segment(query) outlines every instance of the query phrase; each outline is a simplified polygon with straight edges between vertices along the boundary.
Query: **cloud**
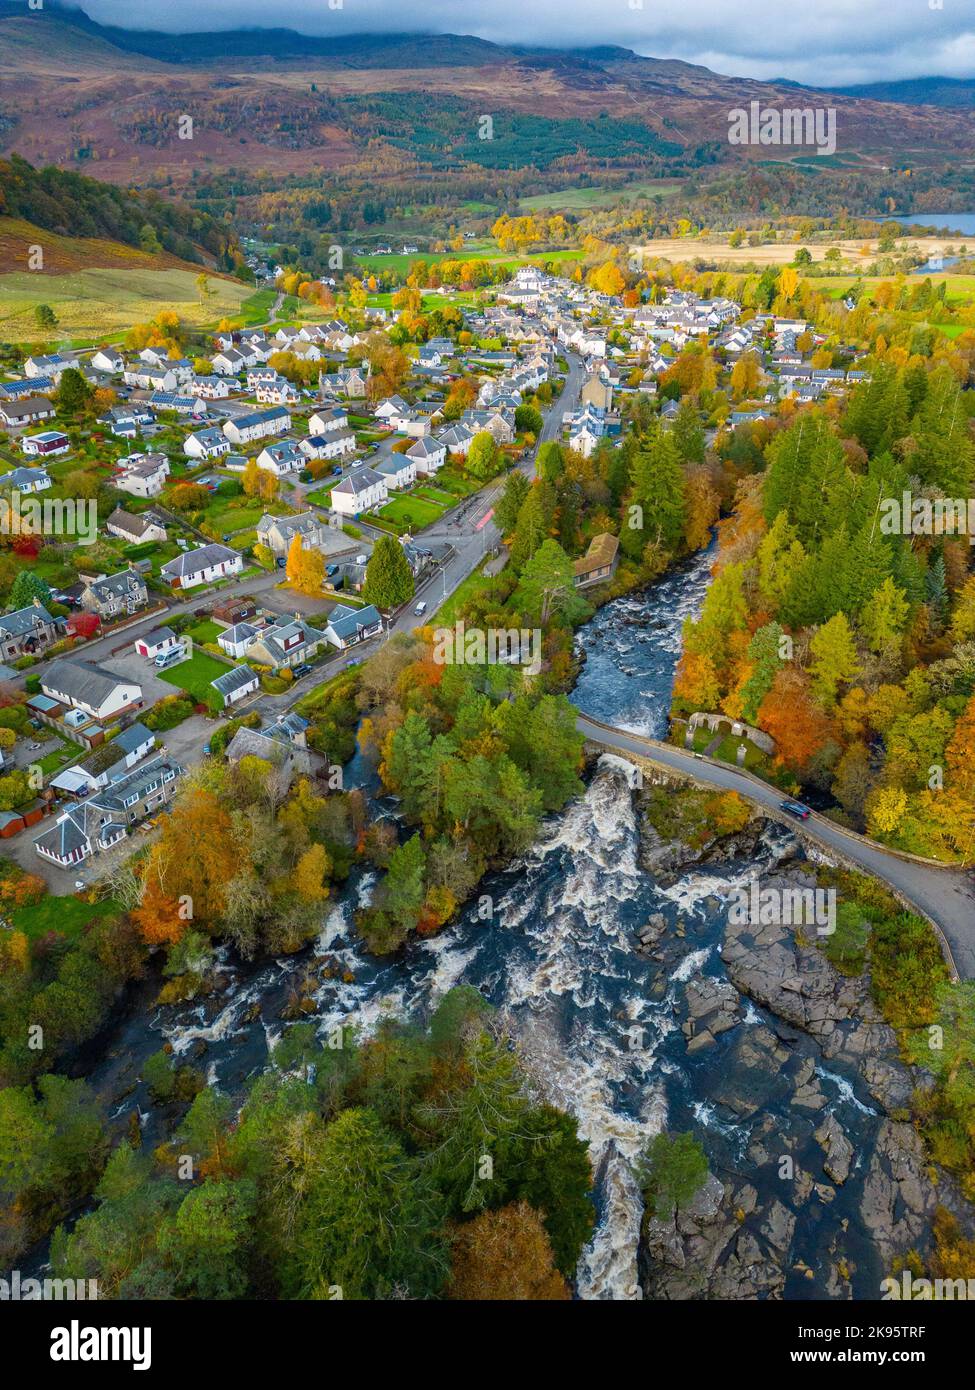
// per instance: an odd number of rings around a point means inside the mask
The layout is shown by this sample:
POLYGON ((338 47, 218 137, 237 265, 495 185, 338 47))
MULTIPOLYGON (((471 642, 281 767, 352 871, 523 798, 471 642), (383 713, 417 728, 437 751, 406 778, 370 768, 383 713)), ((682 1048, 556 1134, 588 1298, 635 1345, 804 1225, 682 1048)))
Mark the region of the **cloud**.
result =
POLYGON ((138 0, 83 0, 82 7, 99 23, 184 33, 272 25, 314 35, 395 32, 446 32, 470 34, 496 42, 558 47, 618 44, 646 55, 698 63, 727 74, 763 78, 783 77, 812 84, 833 85, 923 75, 975 77, 975 13, 957 0, 943 0, 944 8, 931 8, 933 0, 818 0, 814 6, 779 0, 753 0, 745 6, 728 0, 537 0, 463 0, 318 0, 210 0, 173 0, 161 7, 138 0))

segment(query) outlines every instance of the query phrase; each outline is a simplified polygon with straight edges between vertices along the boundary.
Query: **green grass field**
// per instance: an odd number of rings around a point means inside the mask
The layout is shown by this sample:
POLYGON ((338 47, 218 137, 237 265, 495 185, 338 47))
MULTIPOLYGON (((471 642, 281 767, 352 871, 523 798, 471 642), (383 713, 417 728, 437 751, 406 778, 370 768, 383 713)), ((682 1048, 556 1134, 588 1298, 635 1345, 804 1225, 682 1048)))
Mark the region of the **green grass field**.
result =
POLYGON ((625 199, 634 200, 641 197, 670 197, 682 187, 679 181, 665 179, 628 184, 619 188, 595 187, 576 187, 520 199, 519 211, 573 210, 616 205, 625 199))
POLYGON ((238 282, 212 277, 209 281, 212 294, 201 304, 193 272, 179 269, 95 269, 60 275, 13 272, 0 275, 0 339, 13 342, 36 342, 40 337, 61 342, 77 339, 89 342, 125 332, 135 324, 149 320, 163 310, 175 310, 184 322, 200 328, 216 324, 223 316, 235 316, 251 289, 238 282), (40 302, 50 305, 58 319, 58 326, 46 333, 38 328, 33 311, 40 302))
POLYGON ((110 898, 92 905, 72 896, 56 896, 50 893, 37 904, 17 909, 10 914, 11 925, 33 939, 39 939, 52 932, 70 939, 77 937, 93 922, 120 911, 120 904, 110 898))
POLYGON ((207 654, 196 651, 189 659, 165 670, 157 673, 161 679, 177 688, 187 690, 198 703, 206 703, 211 691, 211 682, 218 677, 227 673, 230 667, 207 654))

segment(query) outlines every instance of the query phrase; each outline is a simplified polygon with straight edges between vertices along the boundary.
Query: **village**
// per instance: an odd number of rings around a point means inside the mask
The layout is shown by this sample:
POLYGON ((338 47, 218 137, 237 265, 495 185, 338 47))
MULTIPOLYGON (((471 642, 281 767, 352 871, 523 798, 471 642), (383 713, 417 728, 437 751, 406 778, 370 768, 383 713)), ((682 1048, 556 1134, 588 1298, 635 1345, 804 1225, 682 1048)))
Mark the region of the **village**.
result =
MULTIPOLYGON (((150 829, 174 795, 182 773, 208 754, 217 722, 247 719, 252 737, 327 769, 328 749, 309 747, 302 707, 310 691, 393 633, 430 622, 438 605, 477 568, 506 562, 492 509, 507 470, 520 469, 531 479, 537 447, 550 438, 584 458, 620 444, 635 408, 658 410, 663 424, 677 417, 678 400, 657 398, 660 378, 688 344, 707 344, 729 375, 743 358, 751 363, 752 400, 730 414, 728 429, 768 419, 785 399, 800 405, 849 390, 866 374, 812 365, 821 336, 805 320, 758 313, 744 321, 736 301, 672 289, 658 302, 630 303, 528 264, 462 314, 462 331, 418 344, 398 391, 377 394, 367 354, 389 325, 387 310, 366 308, 366 325, 353 331, 342 318, 215 332, 206 363, 155 345, 131 353, 109 345, 25 357, 21 373, 0 381, 0 423, 6 431, 0 480, 18 571, 10 591, 30 599, 0 616, 0 676, 4 690, 0 831, 6 853, 62 894, 83 888, 137 828, 150 829), (371 556, 382 537, 395 537, 410 571, 409 595, 391 606, 368 601, 371 556), (69 402, 79 390, 110 406, 83 428, 69 402), (270 363, 303 363, 299 386, 270 363), (85 505, 102 520, 84 535, 80 518, 85 505), (311 583, 295 578, 309 554, 311 583)), ((607 533, 576 562, 576 582, 583 588, 614 574, 618 541, 607 533)))

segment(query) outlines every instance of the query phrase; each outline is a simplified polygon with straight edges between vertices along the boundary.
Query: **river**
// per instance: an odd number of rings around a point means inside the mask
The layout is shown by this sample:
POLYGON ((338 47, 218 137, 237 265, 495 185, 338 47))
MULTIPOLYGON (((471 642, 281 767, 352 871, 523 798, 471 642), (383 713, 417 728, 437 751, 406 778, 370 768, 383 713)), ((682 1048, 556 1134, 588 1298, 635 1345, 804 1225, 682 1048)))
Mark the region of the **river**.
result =
MULTIPOLYGON (((748 1154, 755 1125, 774 1117, 776 1131, 790 1136, 798 1162, 819 1173, 823 1156, 812 1141, 811 1123, 772 1093, 746 1121, 726 1106, 730 1046, 746 1031, 775 1022, 748 1001, 718 1051, 689 1054, 682 1030, 687 982, 707 976, 722 981, 723 896, 793 847, 787 830, 769 829, 754 857, 713 867, 695 866, 664 887, 640 867, 637 811, 629 764, 606 754, 591 771, 584 795, 547 821, 531 851, 481 886, 494 904, 489 922, 469 910, 435 939, 415 943, 395 960, 374 960, 359 949, 351 926, 354 909, 369 897, 374 877, 360 872, 330 906, 318 945, 294 957, 246 965, 222 949, 222 988, 204 1002, 159 1008, 151 1002, 159 982, 147 982, 84 1063, 85 1073, 122 1123, 136 1106, 147 1143, 159 1142, 161 1121, 138 1078, 143 1060, 169 1039, 178 1056, 195 1059, 212 1084, 240 1096, 246 1079, 267 1065, 268 1048, 286 1027, 281 1010, 310 970, 321 1031, 352 1021, 367 1033, 384 1012, 420 1016, 450 987, 465 982, 481 990, 508 1021, 519 1050, 550 1099, 576 1114, 596 1171, 597 1226, 577 1272, 578 1295, 586 1299, 638 1297, 637 1252, 642 1206, 629 1163, 660 1128, 696 1131, 719 1178, 753 1185, 763 1197, 782 1187, 774 1173, 764 1177, 748 1154), (634 934, 653 912, 677 929, 665 961, 647 959, 634 951, 634 934), (322 954, 331 960, 333 974, 326 977, 322 954)), ((578 635, 588 657, 574 696, 583 710, 645 733, 663 732, 685 616, 698 612, 708 581, 711 555, 700 555, 653 586, 605 605, 578 635)), ((796 1037, 795 1052, 812 1058, 828 1103, 861 1155, 847 1184, 798 1227, 791 1254, 814 1271, 811 1277, 788 1272, 786 1297, 826 1297, 830 1245, 856 1210, 858 1171, 877 1114, 855 1078, 824 1064, 810 1038, 796 1037)), ((844 1239, 856 1256, 855 1294, 876 1297, 879 1264, 871 1249, 853 1234, 844 1239)), ((372 772, 358 754, 347 769, 346 783, 378 792, 372 772)), ((393 815, 394 803, 378 800, 393 815)))

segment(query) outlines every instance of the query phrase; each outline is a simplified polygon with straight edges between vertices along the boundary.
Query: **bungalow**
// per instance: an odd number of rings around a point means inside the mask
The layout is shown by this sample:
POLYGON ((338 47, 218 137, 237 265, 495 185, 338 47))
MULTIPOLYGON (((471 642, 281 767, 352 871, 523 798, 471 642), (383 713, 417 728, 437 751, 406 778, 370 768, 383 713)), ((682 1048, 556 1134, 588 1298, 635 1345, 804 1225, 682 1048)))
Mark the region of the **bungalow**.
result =
POLYGON ((121 507, 116 507, 104 526, 109 535, 115 535, 123 541, 127 541, 133 545, 142 545, 142 541, 166 541, 167 537, 166 527, 149 512, 143 512, 141 517, 132 512, 124 512, 121 507))
POLYGON ((225 707, 237 703, 259 688, 259 676, 246 663, 229 670, 224 674, 210 682, 211 686, 222 696, 225 707))
POLYGON ((136 402, 125 406, 114 406, 99 421, 108 426, 115 437, 134 438, 144 426, 154 424, 156 420, 155 412, 147 406, 136 402))
POLYGON ((277 669, 293 667, 318 655, 325 642, 325 637, 319 629, 312 627, 296 614, 293 620, 282 618, 257 633, 247 651, 247 656, 258 664, 271 666, 277 669))
POLYGON ((51 478, 43 468, 25 466, 16 468, 7 473, 0 476, 0 486, 8 486, 22 494, 39 492, 52 486, 51 478))
POLYGON ((36 853, 63 867, 78 865, 95 853, 121 841, 130 827, 173 797, 182 768, 170 758, 161 756, 134 770, 63 814, 54 825, 34 842, 36 853))
POLYGON ((144 657, 151 659, 170 650, 180 644, 180 640, 170 627, 164 626, 152 630, 148 633, 136 639, 134 645, 135 652, 144 657))
POLYGON ((53 391, 55 387, 54 381, 48 377, 39 377, 31 379, 15 379, 11 381, 0 383, 0 399, 8 401, 23 399, 29 396, 53 391))
POLYGON ((619 557, 619 539, 610 533, 601 533, 593 538, 584 557, 573 563, 575 587, 584 587, 610 579, 615 574, 619 557))
POLYGON ((188 395, 162 390, 156 390, 150 397, 150 404, 155 409, 174 412, 180 415, 191 415, 195 417, 204 417, 207 412, 206 403, 202 398, 196 395, 188 395))
POLYGON ((148 604, 148 590, 144 578, 133 568, 119 573, 86 581, 80 595, 81 606, 85 611, 97 613, 103 620, 131 614, 148 604))
POLYGON ((382 630, 382 618, 379 612, 374 606, 370 605, 357 609, 341 604, 336 604, 329 616, 328 624, 325 629, 325 635, 329 642, 340 649, 345 649, 370 639, 382 630))
POLYGON ((411 486, 416 480, 417 463, 407 455, 392 453, 389 458, 378 463, 375 471, 385 479, 388 489, 395 490, 411 486))
POLYGON ((266 729, 240 728, 227 745, 225 755, 228 763, 237 764, 244 757, 257 757, 273 764, 291 774, 308 774, 313 766, 311 755, 307 751, 306 731, 309 723, 298 715, 291 713, 281 717, 266 729))
POLYGON ((227 438, 234 444, 239 446, 261 438, 286 432, 291 426, 291 416, 284 406, 280 406, 227 419, 224 423, 223 430, 227 438))
POLYGON ((355 515, 381 505, 388 499, 388 488, 385 478, 371 468, 362 467, 352 472, 333 487, 331 493, 331 504, 333 509, 345 515, 355 515))
POLYGON ((186 589, 217 580, 242 571, 243 561, 240 553, 219 543, 210 543, 181 554, 161 567, 160 574, 173 588, 186 589))
POLYGON ((257 524, 257 541, 277 555, 286 554, 296 535, 301 536, 303 546, 326 549, 333 530, 318 512, 307 511, 291 516, 274 516, 266 513, 257 524))
POLYGON ((32 457, 37 456, 51 457, 68 453, 71 447, 69 438, 65 433, 55 430, 49 430, 33 436, 24 436, 21 440, 21 448, 25 455, 32 457))
POLYGON ((159 452, 151 454, 134 454, 119 460, 116 465, 116 473, 112 483, 114 487, 135 496, 146 498, 158 496, 163 490, 170 472, 169 458, 159 452))
POLYGON ((406 409, 390 419, 389 424, 395 431, 417 439, 423 438, 431 432, 432 426, 431 419, 427 416, 420 416, 406 409))
POLYGON ((265 447, 256 459, 258 467, 272 473, 278 478, 302 470, 306 464, 306 457, 296 441, 288 440, 265 447))
POLYGON ((240 660, 245 654, 259 633, 259 629, 247 622, 237 623, 221 632, 217 637, 217 645, 229 656, 235 660, 240 660))
POLYGON ((42 651, 58 639, 59 633, 54 619, 39 602, 0 616, 0 659, 5 663, 26 655, 32 655, 42 651))
POLYGON ((412 460, 417 471, 428 473, 433 473, 439 470, 446 462, 447 451, 444 443, 434 440, 425 438, 419 440, 406 451, 405 458, 412 460))
POLYGON ((232 447, 231 442, 219 427, 214 426, 190 433, 184 441, 183 450, 188 457, 200 459, 208 459, 229 453, 232 447))
POLYGON ((17 401, 0 403, 0 421, 8 428, 15 428, 52 418, 55 414, 55 406, 46 396, 32 395, 17 401))
POLYGON ((88 752, 75 764, 68 767, 51 780, 51 788, 74 796, 85 795, 105 788, 119 781, 156 746, 156 736, 140 722, 136 722, 88 752))
POLYGON ((45 695, 100 721, 115 719, 126 710, 141 706, 143 696, 142 687, 135 682, 118 676, 93 662, 68 660, 57 658, 47 667, 41 678, 41 688, 45 695))

